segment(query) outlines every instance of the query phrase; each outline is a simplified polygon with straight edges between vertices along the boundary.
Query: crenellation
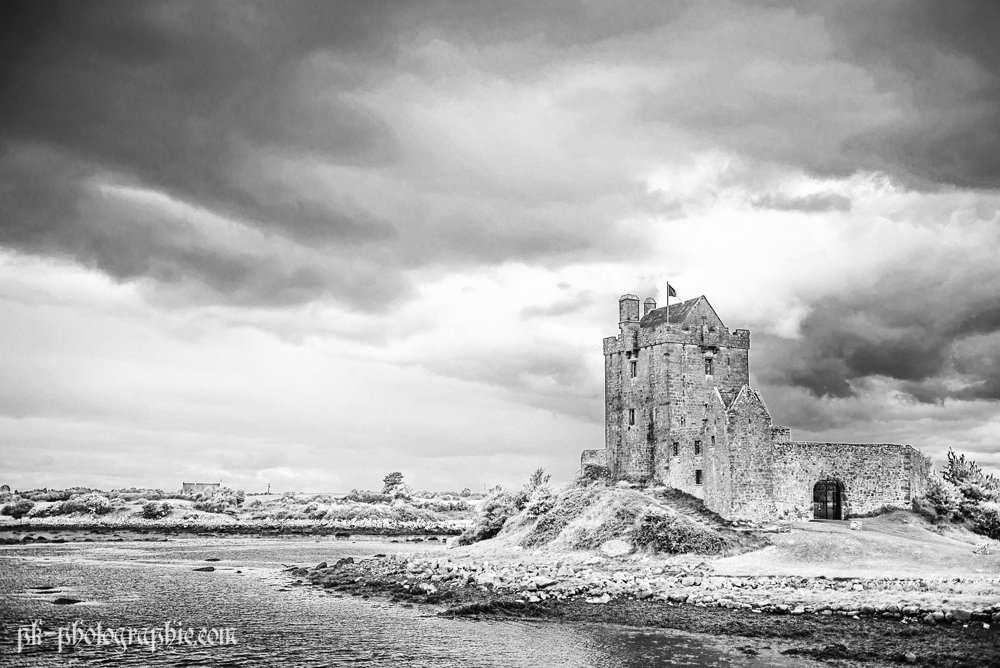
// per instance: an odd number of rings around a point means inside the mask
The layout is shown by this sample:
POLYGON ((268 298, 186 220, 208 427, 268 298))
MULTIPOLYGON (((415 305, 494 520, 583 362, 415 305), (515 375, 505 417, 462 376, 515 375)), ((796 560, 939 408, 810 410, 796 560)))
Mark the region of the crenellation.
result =
POLYGON ((638 297, 628 293, 619 300, 619 336, 605 338, 606 448, 602 451, 586 450, 580 461, 585 470, 605 472, 610 479, 665 484, 704 499, 707 506, 725 517, 760 520, 782 517, 804 517, 815 511, 841 518, 880 507, 905 505, 925 489, 930 461, 912 447, 887 444, 862 445, 792 442, 789 428, 774 425, 761 396, 749 386, 750 330, 728 330, 704 296, 658 309, 653 298, 646 298, 640 319, 638 297), (812 497, 823 489, 824 501, 817 507, 812 497))

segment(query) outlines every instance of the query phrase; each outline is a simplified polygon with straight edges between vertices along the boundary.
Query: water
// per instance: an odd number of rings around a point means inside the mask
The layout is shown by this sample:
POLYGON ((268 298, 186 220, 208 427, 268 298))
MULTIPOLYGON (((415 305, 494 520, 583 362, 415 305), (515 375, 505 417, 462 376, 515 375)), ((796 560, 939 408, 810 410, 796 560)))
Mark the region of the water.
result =
MULTIPOLYGON (((648 631, 612 625, 509 621, 483 621, 437 618, 429 607, 404 608, 379 601, 337 596, 321 589, 292 585, 281 565, 312 565, 346 556, 357 557, 400 549, 400 545, 377 541, 180 538, 169 542, 77 543, 0 547, 0 664, 18 666, 257 666, 488 667, 547 666, 619 668, 657 666, 753 667, 802 665, 802 658, 783 658, 775 650, 748 657, 736 649, 734 639, 704 637, 673 631, 648 631), (114 647, 78 645, 58 653, 55 635, 43 637, 43 646, 17 649, 17 629, 37 619, 50 632, 79 620, 80 628, 161 627, 170 620, 176 627, 234 628, 236 644, 211 647, 175 646, 149 651, 148 646, 131 645, 126 651, 114 647), (220 558, 213 573, 193 572, 211 557, 220 558), (53 605, 58 596, 85 601, 74 605, 53 605)), ((405 544, 407 552, 422 548, 405 544)))

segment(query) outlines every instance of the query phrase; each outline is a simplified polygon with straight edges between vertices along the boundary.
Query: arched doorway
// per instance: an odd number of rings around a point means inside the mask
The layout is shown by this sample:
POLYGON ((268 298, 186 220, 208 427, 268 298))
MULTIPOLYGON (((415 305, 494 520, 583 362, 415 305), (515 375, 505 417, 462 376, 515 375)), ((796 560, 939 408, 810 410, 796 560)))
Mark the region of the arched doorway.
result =
POLYGON ((841 483, 832 479, 824 479, 816 483, 813 494, 814 518, 819 519, 840 520, 844 519, 843 512, 843 487, 841 483))

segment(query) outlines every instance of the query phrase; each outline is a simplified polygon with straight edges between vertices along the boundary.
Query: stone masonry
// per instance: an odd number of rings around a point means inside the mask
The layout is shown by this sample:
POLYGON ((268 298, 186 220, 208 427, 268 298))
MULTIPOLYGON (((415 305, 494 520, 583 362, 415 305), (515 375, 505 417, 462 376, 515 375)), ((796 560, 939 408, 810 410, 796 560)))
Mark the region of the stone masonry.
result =
POLYGON ((604 339, 606 418, 605 450, 585 450, 580 459, 585 472, 615 481, 626 480, 642 484, 665 484, 703 499, 709 508, 730 519, 821 518, 842 519, 888 507, 906 507, 924 491, 931 461, 909 445, 793 442, 788 428, 774 425, 761 396, 749 386, 750 330, 728 330, 704 296, 658 309, 652 297, 645 300, 641 317, 639 297, 626 293, 619 301, 619 335, 604 339))

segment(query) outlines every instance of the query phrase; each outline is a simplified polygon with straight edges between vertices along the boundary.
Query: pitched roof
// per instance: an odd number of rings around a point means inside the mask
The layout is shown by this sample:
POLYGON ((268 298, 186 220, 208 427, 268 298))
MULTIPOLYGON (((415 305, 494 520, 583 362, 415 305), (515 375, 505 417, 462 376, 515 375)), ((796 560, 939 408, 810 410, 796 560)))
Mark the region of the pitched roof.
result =
POLYGON ((679 324, 683 323, 698 302, 705 297, 701 296, 668 307, 661 307, 653 310, 646 314, 640 321, 640 326, 644 328, 651 328, 667 322, 669 312, 669 324, 679 324))

